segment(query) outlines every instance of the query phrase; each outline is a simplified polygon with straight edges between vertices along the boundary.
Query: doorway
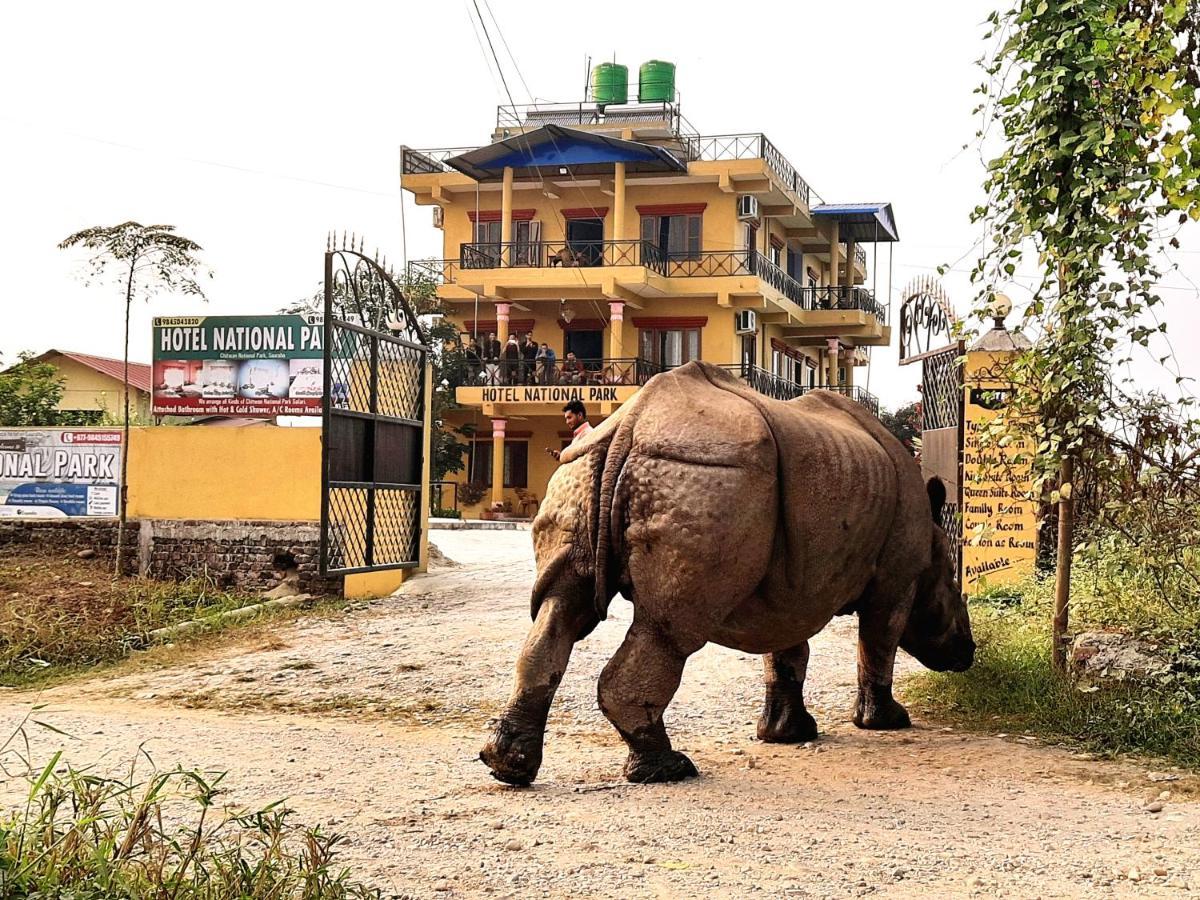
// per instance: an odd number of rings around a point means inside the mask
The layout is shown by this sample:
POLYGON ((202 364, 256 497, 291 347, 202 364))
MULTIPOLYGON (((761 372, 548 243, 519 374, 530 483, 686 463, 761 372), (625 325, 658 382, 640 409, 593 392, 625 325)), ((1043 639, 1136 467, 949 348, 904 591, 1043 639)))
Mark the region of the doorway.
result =
POLYGON ((603 357, 603 330, 578 330, 565 332, 565 344, 564 357, 566 352, 574 352, 577 358, 588 363, 588 368, 598 368, 599 362, 603 357))
POLYGON ((579 218, 566 220, 567 243, 582 266, 599 266, 603 264, 603 239, 604 235, 603 218, 579 218))

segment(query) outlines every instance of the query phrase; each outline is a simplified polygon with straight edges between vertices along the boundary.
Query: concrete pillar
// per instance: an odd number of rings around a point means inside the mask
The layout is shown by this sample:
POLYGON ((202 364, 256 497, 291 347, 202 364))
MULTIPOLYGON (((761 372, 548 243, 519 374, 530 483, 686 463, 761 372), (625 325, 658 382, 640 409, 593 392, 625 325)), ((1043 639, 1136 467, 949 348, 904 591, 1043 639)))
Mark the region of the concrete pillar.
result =
POLYGON ((612 234, 612 240, 626 240, 625 220, 626 210, 626 164, 619 162, 615 164, 613 187, 614 191, 614 200, 612 234))
POLYGON ((845 385, 848 389, 853 387, 855 382, 855 372, 856 368, 854 361, 857 355, 857 350, 850 350, 844 356, 844 362, 846 374, 846 378, 845 385))
POLYGON ((610 316, 609 357, 613 359, 623 358, 623 319, 624 301, 609 301, 610 316))
POLYGON ((497 302, 495 305, 496 309, 497 331, 497 338, 501 344, 503 353, 503 345, 507 342, 509 335, 509 325, 511 304, 507 302, 497 302))
POLYGON ((513 167, 505 167, 503 171, 502 191, 501 240, 503 246, 500 264, 509 265, 509 250, 508 245, 512 240, 513 179, 513 167))
POLYGON ((491 420, 492 426, 492 475, 491 504, 502 503, 504 499, 504 448, 507 420, 502 418, 495 418, 491 420))
POLYGON ((830 253, 830 285, 836 288, 840 285, 840 266, 839 262, 840 246, 840 226, 838 222, 834 221, 831 226, 829 251, 830 253))
POLYGON ((835 389, 838 385, 838 374, 839 354, 838 350, 839 346, 836 338, 827 339, 827 359, 828 363, 827 386, 835 389))
POLYGON ((857 245, 855 241, 851 240, 846 243, 846 276, 845 283, 848 287, 852 287, 856 284, 854 270, 857 245))

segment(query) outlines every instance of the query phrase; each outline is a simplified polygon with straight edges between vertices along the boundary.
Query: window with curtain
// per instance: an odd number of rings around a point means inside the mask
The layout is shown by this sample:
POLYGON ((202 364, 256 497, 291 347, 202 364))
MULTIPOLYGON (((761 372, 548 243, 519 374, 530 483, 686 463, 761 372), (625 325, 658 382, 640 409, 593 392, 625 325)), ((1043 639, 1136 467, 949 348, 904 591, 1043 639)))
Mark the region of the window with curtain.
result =
POLYGON ((699 259, 701 249, 702 215, 684 215, 662 216, 646 215, 641 218, 641 236, 643 241, 653 244, 675 259, 699 259))
POLYGON ((640 356, 659 366, 666 368, 682 365, 687 362, 700 358, 700 328, 688 328, 686 329, 641 329, 639 333, 640 356))
MULTIPOLYGON (((504 447, 504 488, 524 488, 528 486, 528 441, 520 440, 506 440, 504 447)), ((483 484, 490 488, 492 484, 492 442, 489 438, 474 441, 471 456, 470 481, 483 484)))

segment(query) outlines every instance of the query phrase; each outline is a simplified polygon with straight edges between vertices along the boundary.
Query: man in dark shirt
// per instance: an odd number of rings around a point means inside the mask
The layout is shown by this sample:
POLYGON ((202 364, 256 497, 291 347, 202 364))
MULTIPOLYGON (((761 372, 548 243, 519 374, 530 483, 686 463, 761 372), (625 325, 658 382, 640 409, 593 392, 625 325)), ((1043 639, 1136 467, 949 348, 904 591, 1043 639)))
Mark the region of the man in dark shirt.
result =
POLYGON ((533 340, 532 332, 525 334, 524 341, 521 345, 521 352, 523 361, 522 372, 522 383, 527 384, 536 384, 536 366, 539 348, 537 342, 533 340))
POLYGON ((489 333, 483 344, 482 352, 485 374, 485 383, 495 386, 500 383, 499 374, 501 351, 501 344, 494 333, 489 333))

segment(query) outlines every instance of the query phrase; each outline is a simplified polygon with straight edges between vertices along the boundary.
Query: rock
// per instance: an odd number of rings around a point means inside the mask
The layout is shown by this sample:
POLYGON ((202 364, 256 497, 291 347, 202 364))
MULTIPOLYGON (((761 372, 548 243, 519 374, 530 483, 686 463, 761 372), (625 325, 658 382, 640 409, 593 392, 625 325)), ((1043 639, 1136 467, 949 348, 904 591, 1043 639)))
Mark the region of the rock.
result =
POLYGON ((519 851, 523 849, 523 843, 519 840, 515 838, 510 838, 504 845, 504 849, 510 851, 519 851))
POLYGON ((428 551, 429 563, 431 567, 457 567, 458 563, 446 556, 433 542, 428 542, 428 551))
POLYGON ((1164 808, 1164 803, 1160 801, 1155 801, 1148 804, 1142 809, 1148 813, 1160 813, 1164 808))
POLYGON ((1155 867, 1153 871, 1155 876, 1162 877, 1166 877, 1169 873, 1165 867, 1159 866, 1155 867))
POLYGON ((1116 632, 1085 632, 1076 636, 1072 644, 1070 655, 1070 670, 1083 687, 1094 687, 1105 681, 1147 680, 1168 671, 1169 665, 1158 652, 1158 647, 1132 635, 1116 632))
POLYGON ((75 556, 80 559, 90 559, 95 558, 97 554, 95 550, 90 548, 89 548, 78 551, 75 556))
POLYGON ((1127 871, 1126 876, 1129 881, 1137 882, 1141 880, 1142 876, 1140 871, 1136 868, 1131 868, 1127 871))
POLYGON ((439 881, 433 887, 434 892, 448 892, 452 890, 452 886, 449 882, 443 881, 439 881))

